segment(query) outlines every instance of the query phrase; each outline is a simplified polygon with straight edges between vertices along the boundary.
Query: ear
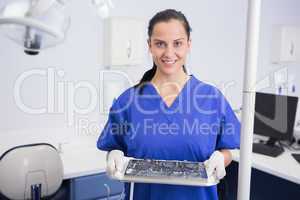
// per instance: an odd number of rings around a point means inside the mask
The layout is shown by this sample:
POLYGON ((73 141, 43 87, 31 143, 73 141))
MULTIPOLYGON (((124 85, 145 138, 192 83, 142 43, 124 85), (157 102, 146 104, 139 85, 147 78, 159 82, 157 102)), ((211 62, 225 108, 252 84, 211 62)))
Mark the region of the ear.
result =
POLYGON ((152 54, 152 48, 151 44, 151 40, 150 37, 147 41, 148 47, 148 52, 152 54))
POLYGON ((191 42, 191 37, 188 41, 188 50, 190 53, 192 43, 191 42))

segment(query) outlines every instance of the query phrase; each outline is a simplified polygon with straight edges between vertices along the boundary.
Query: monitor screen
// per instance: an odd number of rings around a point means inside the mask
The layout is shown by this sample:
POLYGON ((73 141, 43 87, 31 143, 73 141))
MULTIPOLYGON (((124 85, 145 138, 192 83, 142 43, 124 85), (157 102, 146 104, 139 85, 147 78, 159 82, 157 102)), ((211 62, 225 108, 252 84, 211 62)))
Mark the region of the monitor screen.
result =
POLYGON ((293 132, 295 120, 296 111, 297 109, 298 97, 279 95, 270 94, 257 92, 256 95, 255 106, 254 129, 254 133, 260 135, 267 136, 274 139, 279 140, 291 140, 293 136, 293 132))

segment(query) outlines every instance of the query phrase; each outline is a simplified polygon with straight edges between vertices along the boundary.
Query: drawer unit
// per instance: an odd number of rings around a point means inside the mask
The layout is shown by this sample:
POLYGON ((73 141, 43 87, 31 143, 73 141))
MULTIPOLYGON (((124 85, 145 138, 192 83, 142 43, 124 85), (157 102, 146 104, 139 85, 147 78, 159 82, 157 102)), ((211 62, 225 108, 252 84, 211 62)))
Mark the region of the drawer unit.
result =
POLYGON ((115 200, 114 198, 120 199, 121 198, 116 198, 123 192, 124 184, 118 181, 110 179, 105 173, 100 173, 102 174, 91 175, 89 176, 79 177, 71 180, 70 185, 70 200, 80 200, 101 199, 107 199, 107 197, 111 197, 110 200, 115 200))

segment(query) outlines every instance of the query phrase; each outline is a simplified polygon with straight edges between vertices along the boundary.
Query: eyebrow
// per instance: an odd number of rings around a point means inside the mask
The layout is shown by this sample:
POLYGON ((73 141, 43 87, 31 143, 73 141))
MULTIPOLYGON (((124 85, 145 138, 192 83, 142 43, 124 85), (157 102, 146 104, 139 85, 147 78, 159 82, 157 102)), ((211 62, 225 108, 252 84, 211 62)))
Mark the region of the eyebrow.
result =
MULTIPOLYGON (((154 41, 165 42, 164 40, 157 39, 153 39, 154 41)), ((175 39, 174 41, 182 40, 186 38, 177 38, 179 39, 175 39)))
POLYGON ((183 40, 186 38, 180 38, 173 41, 183 40))

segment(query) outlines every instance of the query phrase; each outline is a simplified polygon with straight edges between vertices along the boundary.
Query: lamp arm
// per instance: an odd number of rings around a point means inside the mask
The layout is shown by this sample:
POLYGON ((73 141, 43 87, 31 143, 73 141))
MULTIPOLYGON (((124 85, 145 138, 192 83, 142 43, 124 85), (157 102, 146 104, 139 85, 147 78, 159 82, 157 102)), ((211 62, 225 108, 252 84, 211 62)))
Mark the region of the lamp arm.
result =
POLYGON ((39 16, 44 14, 48 9, 52 7, 55 2, 57 2, 63 4, 64 4, 65 0, 31 0, 31 6, 28 12, 27 13, 28 16, 39 16))

